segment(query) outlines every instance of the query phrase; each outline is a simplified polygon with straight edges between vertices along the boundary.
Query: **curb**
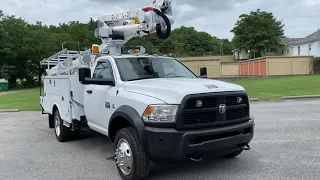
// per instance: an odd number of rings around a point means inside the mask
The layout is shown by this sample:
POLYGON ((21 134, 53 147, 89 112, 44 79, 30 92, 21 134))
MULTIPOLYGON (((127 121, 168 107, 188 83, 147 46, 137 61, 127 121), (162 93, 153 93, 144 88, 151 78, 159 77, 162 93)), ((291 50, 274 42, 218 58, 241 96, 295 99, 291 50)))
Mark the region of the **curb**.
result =
POLYGON ((19 109, 2 109, 4 110, 0 110, 0 113, 9 112, 19 112, 19 109))
POLYGON ((272 100, 260 100, 257 98, 249 98, 250 103, 251 102, 258 101, 277 101, 295 99, 313 99, 320 98, 320 95, 303 95, 301 96, 284 96, 280 99, 272 100))
POLYGON ((298 99, 313 98, 320 98, 320 95, 305 95, 301 96, 285 96, 281 98, 283 99, 298 99))

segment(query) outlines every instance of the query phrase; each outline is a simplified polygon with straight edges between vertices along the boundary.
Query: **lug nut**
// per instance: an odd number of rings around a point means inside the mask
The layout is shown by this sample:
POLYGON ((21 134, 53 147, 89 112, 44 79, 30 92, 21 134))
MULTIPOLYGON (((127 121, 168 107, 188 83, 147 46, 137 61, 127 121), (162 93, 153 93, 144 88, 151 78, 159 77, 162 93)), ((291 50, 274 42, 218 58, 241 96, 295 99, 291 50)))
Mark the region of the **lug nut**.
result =
POLYGON ((119 164, 119 166, 123 166, 124 164, 124 162, 122 160, 119 164))

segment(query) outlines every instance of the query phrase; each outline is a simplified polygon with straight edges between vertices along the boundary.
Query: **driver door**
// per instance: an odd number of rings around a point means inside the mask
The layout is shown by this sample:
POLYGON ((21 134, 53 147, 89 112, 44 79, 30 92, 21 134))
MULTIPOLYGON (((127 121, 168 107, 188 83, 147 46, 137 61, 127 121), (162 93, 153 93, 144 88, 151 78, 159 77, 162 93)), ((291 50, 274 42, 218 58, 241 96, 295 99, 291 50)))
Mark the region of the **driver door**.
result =
MULTIPOLYGON (((108 123, 110 118, 113 111, 111 101, 112 94, 115 94, 117 90, 116 86, 106 85, 99 85, 91 84, 86 86, 85 91, 85 110, 89 126, 94 129, 106 135, 108 131, 108 123)), ((111 79, 115 80, 111 64, 109 60, 99 60, 96 65, 95 69, 91 78, 95 78, 97 80, 102 79, 111 79)))

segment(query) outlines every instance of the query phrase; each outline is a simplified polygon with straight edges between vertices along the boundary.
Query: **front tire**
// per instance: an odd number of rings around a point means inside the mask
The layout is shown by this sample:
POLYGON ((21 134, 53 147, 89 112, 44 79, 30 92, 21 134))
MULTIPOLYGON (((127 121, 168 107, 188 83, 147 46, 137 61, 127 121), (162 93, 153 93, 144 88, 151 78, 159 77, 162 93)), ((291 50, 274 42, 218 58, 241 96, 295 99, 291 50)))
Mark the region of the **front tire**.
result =
POLYGON ((125 128, 120 130, 116 135, 114 144, 115 146, 115 155, 116 165, 119 173, 122 179, 127 180, 135 180, 146 179, 149 173, 150 169, 150 162, 142 148, 139 139, 136 129, 129 127, 131 128, 125 128))
POLYGON ((70 129, 67 127, 63 125, 63 120, 61 118, 60 114, 58 110, 56 110, 54 114, 54 129, 56 137, 59 142, 62 142, 67 141, 70 135, 70 129))

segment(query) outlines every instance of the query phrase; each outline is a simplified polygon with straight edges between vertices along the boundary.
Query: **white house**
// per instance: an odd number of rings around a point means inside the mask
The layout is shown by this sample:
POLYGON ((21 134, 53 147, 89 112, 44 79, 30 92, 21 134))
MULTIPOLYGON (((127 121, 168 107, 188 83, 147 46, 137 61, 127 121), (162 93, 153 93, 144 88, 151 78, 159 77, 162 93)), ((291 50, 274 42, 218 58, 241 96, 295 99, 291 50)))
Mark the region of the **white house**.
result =
POLYGON ((281 55, 279 54, 281 56, 293 56, 294 46, 294 44, 298 41, 304 39, 302 38, 283 38, 285 39, 281 39, 281 43, 282 47, 280 50, 281 50, 281 55))
MULTIPOLYGON (((271 51, 266 49, 264 52, 261 52, 262 56, 311 56, 320 57, 320 29, 317 30, 317 31, 304 38, 285 38, 281 39, 280 45, 278 49, 274 52, 271 51)), ((252 58, 250 55, 249 51, 245 50, 242 50, 237 49, 233 50, 233 56, 235 60, 244 60, 252 58)))
MULTIPOLYGON (((265 51, 262 51, 261 54, 263 56, 293 56, 294 46, 294 44, 298 41, 304 39, 302 38, 282 38, 280 44, 280 45, 277 50, 273 51, 269 49, 265 49, 265 51)), ((254 52, 250 54, 250 52, 251 51, 242 49, 243 50, 236 49, 231 52, 233 52, 233 56, 235 60, 244 60, 254 58, 254 52)))
POLYGON ((235 49, 231 52, 233 52, 233 58, 236 60, 246 60, 250 58, 250 54, 248 53, 249 52, 243 49, 242 50, 236 49, 235 49))
POLYGON ((317 30, 317 31, 304 38, 294 42, 292 45, 293 49, 292 50, 292 56, 311 56, 320 57, 320 30, 317 30))

